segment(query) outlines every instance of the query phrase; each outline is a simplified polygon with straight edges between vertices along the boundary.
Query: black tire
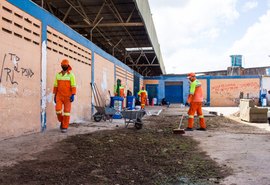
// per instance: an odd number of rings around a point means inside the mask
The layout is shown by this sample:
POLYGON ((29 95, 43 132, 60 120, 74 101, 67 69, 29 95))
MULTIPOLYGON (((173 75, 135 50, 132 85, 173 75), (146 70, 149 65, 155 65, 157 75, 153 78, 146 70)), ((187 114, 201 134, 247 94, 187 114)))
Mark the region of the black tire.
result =
POLYGON ((143 124, 141 123, 135 123, 135 128, 139 130, 140 129, 142 129, 143 124))
POLYGON ((97 114, 93 114, 95 115, 93 116, 95 121, 98 122, 100 122, 103 116, 99 113, 95 113, 97 114))

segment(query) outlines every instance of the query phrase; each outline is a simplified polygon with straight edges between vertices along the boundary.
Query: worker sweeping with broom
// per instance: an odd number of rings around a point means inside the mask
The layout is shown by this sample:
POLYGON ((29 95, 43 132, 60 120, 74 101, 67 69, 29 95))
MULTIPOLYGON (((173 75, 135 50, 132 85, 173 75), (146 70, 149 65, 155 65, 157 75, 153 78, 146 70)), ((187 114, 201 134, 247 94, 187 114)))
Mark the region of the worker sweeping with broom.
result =
POLYGON ((187 103, 191 105, 190 106, 188 113, 188 127, 184 130, 187 131, 193 131, 194 117, 196 111, 197 113, 197 114, 199 117, 200 128, 197 128, 197 130, 205 131, 206 130, 206 126, 203 113, 202 111, 203 97, 203 93, 200 81, 196 79, 196 74, 194 73, 189 73, 187 78, 190 80, 190 89, 187 101, 187 103))

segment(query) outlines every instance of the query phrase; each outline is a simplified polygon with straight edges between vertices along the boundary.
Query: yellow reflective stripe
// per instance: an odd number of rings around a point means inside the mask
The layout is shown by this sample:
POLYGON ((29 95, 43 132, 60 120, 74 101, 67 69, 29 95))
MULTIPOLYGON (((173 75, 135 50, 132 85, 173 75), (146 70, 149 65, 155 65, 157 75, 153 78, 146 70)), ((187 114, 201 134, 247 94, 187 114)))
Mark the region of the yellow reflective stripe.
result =
POLYGON ((68 74, 70 75, 71 86, 74 87, 76 87, 76 83, 75 76, 73 73, 68 74))
POLYGON ((70 74, 67 73, 63 75, 62 75, 61 71, 60 73, 57 73, 54 85, 56 88, 58 85, 58 80, 63 80, 70 81, 72 87, 76 87, 76 83, 75 76, 73 73, 68 73, 70 74))
POLYGON ((190 90, 189 94, 194 94, 196 86, 196 80, 194 81, 190 84, 190 90))
POLYGON ((199 118, 204 118, 204 115, 200 115, 199 118))
POLYGON ((74 74, 72 73, 67 74, 69 73, 67 73, 63 75, 61 74, 63 73, 57 73, 57 77, 56 75, 58 81, 59 80, 71 80, 71 78, 74 78, 74 74))
POLYGON ((145 92, 147 96, 147 91, 145 90, 140 90, 138 93, 138 95, 144 92, 145 92))
POLYGON ((58 73, 57 76, 57 80, 69 80, 70 82, 70 75, 66 73, 63 77, 62 73, 58 73))
POLYGON ((194 118, 194 116, 192 115, 187 116, 190 118, 194 118))
POLYGON ((56 114, 62 114, 62 111, 56 111, 56 114))
POLYGON ((200 86, 201 86, 201 84, 197 79, 193 81, 190 85, 190 93, 188 94, 194 94, 195 93, 195 89, 200 86))
POLYGON ((58 87, 58 85, 57 74, 54 82, 54 87, 58 87))
POLYGON ((66 116, 70 116, 70 113, 64 112, 63 115, 66 116))

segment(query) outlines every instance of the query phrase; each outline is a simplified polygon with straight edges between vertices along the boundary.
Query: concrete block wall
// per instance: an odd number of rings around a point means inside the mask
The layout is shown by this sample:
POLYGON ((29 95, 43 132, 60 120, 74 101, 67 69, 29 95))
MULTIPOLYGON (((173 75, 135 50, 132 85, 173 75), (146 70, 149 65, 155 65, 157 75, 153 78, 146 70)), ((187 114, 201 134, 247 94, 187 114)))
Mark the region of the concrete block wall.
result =
POLYGON ((0 2, 0 55, 1 59, 0 66, 0 116, 1 120, 0 127, 0 139, 8 138, 41 131, 58 127, 57 121, 54 108, 53 95, 53 83, 57 72, 61 71, 60 62, 65 58, 69 60, 76 78, 77 84, 77 94, 72 105, 71 122, 80 122, 89 120, 93 111, 93 99, 90 82, 96 83, 102 94, 109 100, 108 89, 113 95, 113 91, 116 77, 116 68, 120 68, 123 72, 122 77, 125 81, 127 88, 133 89, 133 79, 134 71, 109 54, 104 51, 66 25, 48 12, 29 0, 8 0, 0 2))
POLYGON ((248 94, 249 98, 259 99, 260 83, 260 78, 231 78, 229 79, 211 79, 210 92, 211 96, 210 100, 211 102, 211 106, 238 106, 240 102, 240 93, 243 92, 245 96, 248 94))
MULTIPOLYGON (((261 77, 257 76, 228 76, 230 77, 222 76, 197 76, 198 80, 202 83, 203 92, 204 94, 204 98, 206 102, 210 103, 210 106, 218 106, 222 107, 229 106, 238 106, 240 99, 240 93, 242 92, 244 95, 244 97, 248 97, 254 99, 257 103, 260 95, 261 81, 261 77)), ((165 95, 165 83, 168 81, 172 82, 175 81, 181 82, 183 85, 183 101, 185 101, 180 103, 185 103, 189 93, 189 82, 186 76, 172 75, 168 76, 148 77, 144 78, 144 85, 151 84, 158 84, 158 99, 161 100, 165 95)))
POLYGON ((101 95, 104 99, 106 104, 109 104, 110 100, 110 96, 108 91, 110 91, 110 92, 113 97, 114 89, 114 85, 115 81, 114 76, 114 63, 97 54, 95 54, 95 82, 98 89, 101 95))
POLYGON ((201 83, 203 91, 204 100, 207 101, 207 79, 199 79, 199 80, 201 83))
MULTIPOLYGON (((116 72, 115 76, 116 74, 115 84, 116 86, 116 82, 118 78, 119 79, 121 80, 121 84, 124 86, 125 90, 125 95, 127 95, 127 90, 131 91, 133 94, 134 84, 134 74, 125 69, 120 66, 116 66, 116 72)), ((126 105, 126 101, 124 98, 124 106, 126 105)))
POLYGON ((47 29, 47 79, 46 88, 47 102, 47 128, 53 128, 57 127, 57 121, 54 108, 55 104, 52 100, 53 100, 53 85, 55 78, 56 73, 61 72, 61 61, 65 58, 69 60, 72 68, 72 72, 75 74, 77 85, 77 95, 75 96, 75 100, 72 106, 73 108, 71 112, 71 122, 79 122, 83 120, 90 120, 91 116, 91 89, 90 85, 91 79, 91 51, 87 48, 73 40, 69 38, 63 34, 48 26, 47 29))
POLYGON ((0 96, 0 136, 1 138, 17 136, 23 133, 27 134, 28 133, 35 132, 40 130, 40 110, 41 112, 40 101, 41 97, 40 90, 40 69, 41 53, 40 55, 41 47, 41 22, 30 15, 13 6, 5 1, 0 1, 0 42, 1 40, 0 49, 0 96))
POLYGON ((119 66, 116 66, 116 80, 119 79, 121 80, 121 84, 125 87, 125 91, 130 90, 132 92, 133 92, 134 76, 134 74, 126 70, 119 66))

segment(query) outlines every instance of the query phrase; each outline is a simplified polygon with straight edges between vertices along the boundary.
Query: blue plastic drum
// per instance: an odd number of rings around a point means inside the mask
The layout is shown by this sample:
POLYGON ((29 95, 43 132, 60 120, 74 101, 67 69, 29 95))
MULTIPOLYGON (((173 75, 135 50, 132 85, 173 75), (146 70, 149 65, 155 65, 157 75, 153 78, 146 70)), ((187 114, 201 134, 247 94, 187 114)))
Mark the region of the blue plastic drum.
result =
POLYGON ((126 105, 127 103, 126 108, 129 110, 134 110, 135 108, 135 96, 127 96, 126 98, 127 100, 126 105))
POLYGON ((111 97, 111 107, 113 107, 116 111, 117 112, 113 115, 113 119, 120 119, 122 118, 121 114, 123 103, 124 98, 117 96, 113 96, 115 97, 111 97))

